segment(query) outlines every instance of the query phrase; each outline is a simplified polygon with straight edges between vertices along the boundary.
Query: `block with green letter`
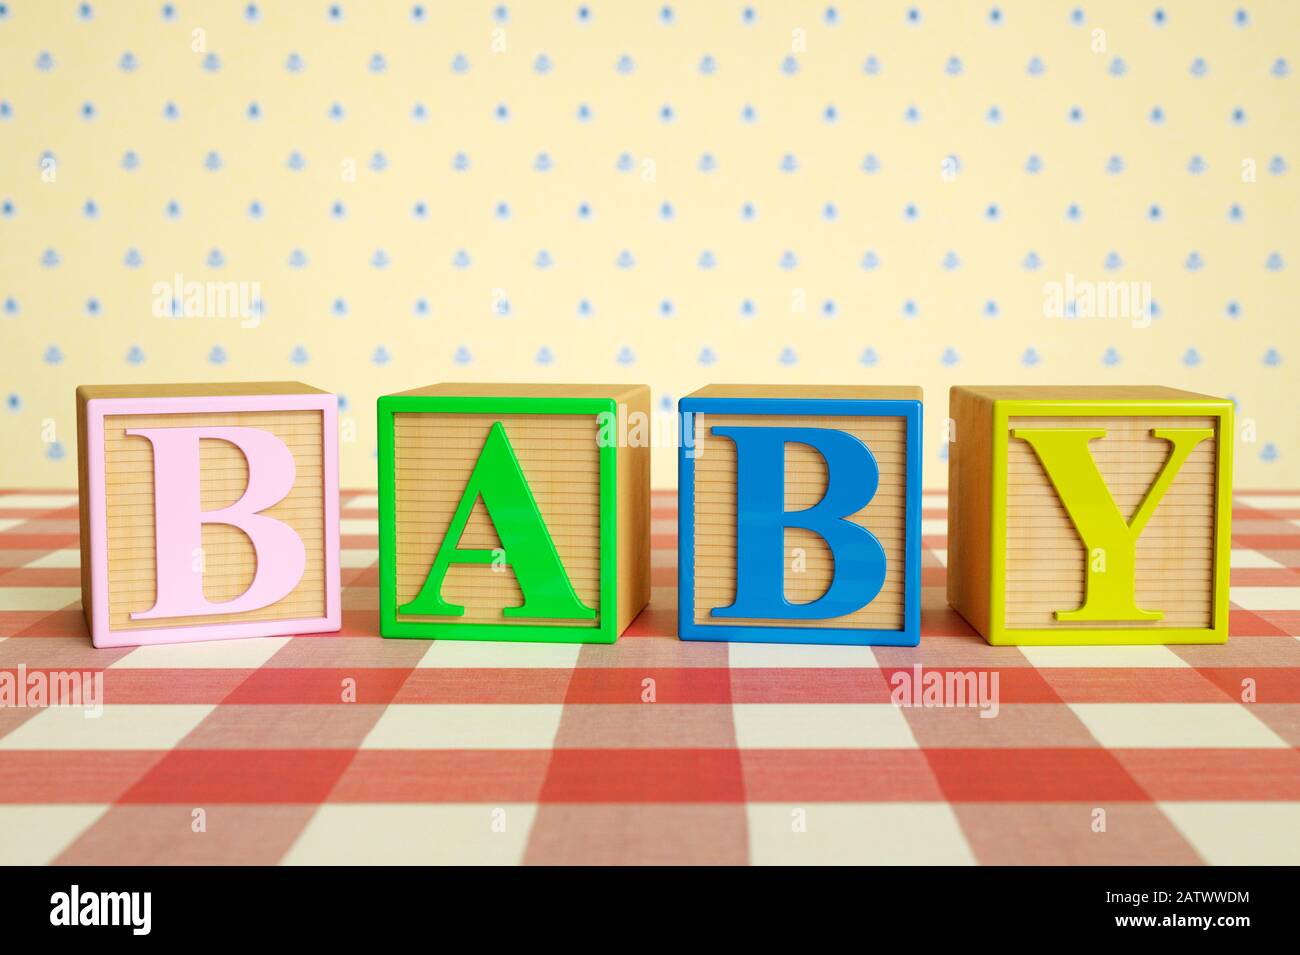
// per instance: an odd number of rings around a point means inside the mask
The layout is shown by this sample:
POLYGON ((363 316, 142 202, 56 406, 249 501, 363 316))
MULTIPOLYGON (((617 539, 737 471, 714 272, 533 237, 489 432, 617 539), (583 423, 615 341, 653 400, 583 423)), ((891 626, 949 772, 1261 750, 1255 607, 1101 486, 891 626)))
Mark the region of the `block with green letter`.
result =
POLYGON ((380 534, 380 632, 386 637, 549 642, 613 643, 646 604, 649 596, 650 456, 649 389, 643 385, 520 385, 447 383, 381 397, 378 402, 380 534))
POLYGON ((962 387, 951 390, 949 431, 948 602, 993 645, 1202 644, 1227 642, 1233 412, 1232 401, 1163 387, 962 387))

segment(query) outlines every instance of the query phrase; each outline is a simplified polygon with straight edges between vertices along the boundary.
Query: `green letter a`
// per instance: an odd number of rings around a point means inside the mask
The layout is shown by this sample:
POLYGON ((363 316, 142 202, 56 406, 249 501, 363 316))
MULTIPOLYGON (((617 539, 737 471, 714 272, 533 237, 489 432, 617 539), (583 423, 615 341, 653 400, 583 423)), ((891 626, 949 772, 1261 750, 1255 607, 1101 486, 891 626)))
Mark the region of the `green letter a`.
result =
POLYGON ((475 503, 480 496, 502 544, 507 565, 511 566, 524 597, 522 606, 503 608, 503 616, 589 620, 595 619, 595 611, 581 603, 566 572, 502 424, 494 422, 419 595, 399 609, 402 614, 464 616, 465 608, 445 602, 440 594, 447 571, 453 563, 492 564, 495 551, 484 549, 459 549, 459 543, 475 503))
POLYGON ((1100 550, 1104 558, 1100 571, 1093 560, 1086 560, 1085 600, 1081 608, 1056 612, 1060 621, 1133 621, 1162 619, 1163 612, 1142 610, 1136 604, 1136 546, 1139 537, 1193 449, 1201 442, 1214 436, 1213 429, 1189 428, 1154 428, 1151 434, 1172 444, 1170 455, 1130 522, 1126 522, 1110 493, 1090 451, 1089 441, 1106 436, 1104 429, 1084 428, 1013 429, 1011 435, 1031 444, 1089 554, 1100 550))

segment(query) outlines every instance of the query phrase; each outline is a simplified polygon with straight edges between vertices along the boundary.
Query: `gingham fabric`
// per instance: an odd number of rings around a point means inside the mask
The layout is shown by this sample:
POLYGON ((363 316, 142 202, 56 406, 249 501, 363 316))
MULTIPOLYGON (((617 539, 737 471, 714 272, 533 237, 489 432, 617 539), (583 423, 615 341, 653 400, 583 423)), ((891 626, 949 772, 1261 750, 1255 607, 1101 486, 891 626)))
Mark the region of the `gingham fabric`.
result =
POLYGON ((103 670, 105 706, 98 720, 71 708, 0 708, 0 862, 7 863, 901 863, 1300 863, 1300 493, 1238 493, 1233 526, 1231 642, 1218 647, 990 648, 945 605, 945 498, 925 494, 922 641, 918 649, 682 643, 675 638, 675 497, 663 492, 653 498, 653 602, 615 646, 566 646, 378 639, 376 496, 359 491, 343 494, 344 625, 342 633, 107 650, 92 649, 80 614, 76 494, 12 491, 0 496, 0 670, 103 670), (891 674, 918 663, 926 669, 997 672, 1001 691, 998 716, 982 719, 977 708, 903 708, 890 703, 891 674))

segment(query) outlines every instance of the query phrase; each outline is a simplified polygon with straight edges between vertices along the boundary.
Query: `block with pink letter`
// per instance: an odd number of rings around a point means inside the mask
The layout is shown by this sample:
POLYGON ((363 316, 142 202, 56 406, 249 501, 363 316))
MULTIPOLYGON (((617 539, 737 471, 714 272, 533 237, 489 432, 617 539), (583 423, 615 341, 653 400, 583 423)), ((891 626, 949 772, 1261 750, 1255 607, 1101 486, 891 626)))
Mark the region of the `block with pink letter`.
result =
POLYGON ((339 630, 341 621, 338 521, 337 396, 296 382, 214 384, 82 386, 77 391, 81 542, 82 604, 95 647, 114 647, 339 630))

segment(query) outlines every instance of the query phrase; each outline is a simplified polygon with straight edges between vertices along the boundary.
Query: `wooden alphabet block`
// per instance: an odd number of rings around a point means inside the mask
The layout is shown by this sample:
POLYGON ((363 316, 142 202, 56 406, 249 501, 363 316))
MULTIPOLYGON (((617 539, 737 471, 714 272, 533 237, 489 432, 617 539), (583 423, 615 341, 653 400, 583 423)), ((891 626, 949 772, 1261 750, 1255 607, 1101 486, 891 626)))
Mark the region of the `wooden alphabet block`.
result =
POLYGON ((96 648, 339 630, 341 620, 338 527, 337 396, 294 382, 240 384, 81 386, 77 392, 83 610, 96 648))
POLYGON ((1227 641, 1233 427, 1232 402, 1165 387, 954 387, 950 395, 948 601, 993 645, 1222 643, 1227 641))
POLYGON ((679 458, 679 635, 686 640, 910 646, 919 643, 922 390, 912 387, 715 385, 680 399, 682 437, 679 458))
POLYGON ((378 399, 380 515, 380 632, 386 637, 553 642, 613 643, 649 600, 649 388, 643 385, 553 385, 439 384, 378 399))

